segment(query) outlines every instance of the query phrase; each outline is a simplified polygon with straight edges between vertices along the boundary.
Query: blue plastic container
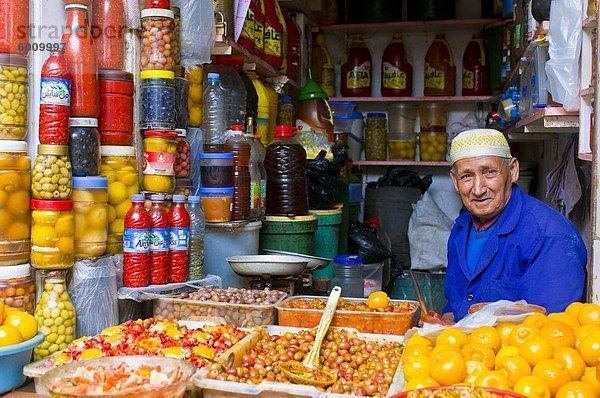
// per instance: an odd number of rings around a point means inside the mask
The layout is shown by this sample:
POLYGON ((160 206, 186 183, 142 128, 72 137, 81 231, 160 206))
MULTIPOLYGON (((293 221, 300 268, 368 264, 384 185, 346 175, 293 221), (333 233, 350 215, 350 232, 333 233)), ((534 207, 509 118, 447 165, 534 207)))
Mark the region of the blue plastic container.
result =
POLYGON ((0 379, 0 395, 21 386, 24 382, 25 378, 23 371, 24 366, 30 363, 34 347, 41 343, 44 337, 43 332, 39 332, 36 336, 24 342, 6 347, 0 348, 0 369, 2 369, 0 379))

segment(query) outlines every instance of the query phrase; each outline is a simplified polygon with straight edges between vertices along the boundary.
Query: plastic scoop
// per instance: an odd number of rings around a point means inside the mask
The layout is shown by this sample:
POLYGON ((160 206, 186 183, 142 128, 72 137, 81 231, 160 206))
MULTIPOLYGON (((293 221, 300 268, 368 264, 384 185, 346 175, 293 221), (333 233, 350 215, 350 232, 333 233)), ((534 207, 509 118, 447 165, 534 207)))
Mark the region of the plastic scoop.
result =
POLYGON ((440 324, 448 324, 441 317, 440 315, 433 311, 428 312, 426 306, 422 296, 420 288, 416 279, 412 271, 413 270, 408 270, 410 276, 420 305, 421 311, 421 321, 425 323, 440 324))
POLYGON ((341 288, 337 286, 332 289, 323 314, 320 321, 312 348, 302 363, 292 360, 280 363, 279 367, 284 375, 293 383, 325 388, 334 383, 337 379, 337 374, 330 373, 320 370, 319 357, 321 346, 328 330, 335 312, 341 292, 341 288))

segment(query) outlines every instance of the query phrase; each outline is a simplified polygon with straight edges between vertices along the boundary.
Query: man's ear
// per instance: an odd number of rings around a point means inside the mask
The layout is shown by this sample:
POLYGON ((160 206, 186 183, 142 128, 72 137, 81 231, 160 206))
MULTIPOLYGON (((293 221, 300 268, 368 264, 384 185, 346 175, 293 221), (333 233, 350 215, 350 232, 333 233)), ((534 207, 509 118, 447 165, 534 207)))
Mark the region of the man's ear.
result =
POLYGON ((450 171, 450 175, 452 179, 455 189, 458 194, 459 191, 458 184, 458 180, 456 175, 455 172, 454 167, 452 167, 450 171))
POLYGON ((519 162, 517 158, 513 157, 510 162, 509 168, 511 176, 511 183, 516 183, 519 178, 520 167, 519 162))

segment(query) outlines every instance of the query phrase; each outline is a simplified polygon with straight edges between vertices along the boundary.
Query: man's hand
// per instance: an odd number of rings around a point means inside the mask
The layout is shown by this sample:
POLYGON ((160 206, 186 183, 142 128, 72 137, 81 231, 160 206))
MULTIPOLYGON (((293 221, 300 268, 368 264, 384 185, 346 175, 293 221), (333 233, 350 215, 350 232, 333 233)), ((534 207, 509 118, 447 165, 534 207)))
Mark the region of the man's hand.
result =
POLYGON ((443 325, 447 325, 449 326, 454 324, 454 317, 452 313, 447 313, 442 316, 437 313, 433 311, 430 311, 426 314, 422 314, 420 319, 419 326, 422 326, 423 323, 438 324, 443 325))

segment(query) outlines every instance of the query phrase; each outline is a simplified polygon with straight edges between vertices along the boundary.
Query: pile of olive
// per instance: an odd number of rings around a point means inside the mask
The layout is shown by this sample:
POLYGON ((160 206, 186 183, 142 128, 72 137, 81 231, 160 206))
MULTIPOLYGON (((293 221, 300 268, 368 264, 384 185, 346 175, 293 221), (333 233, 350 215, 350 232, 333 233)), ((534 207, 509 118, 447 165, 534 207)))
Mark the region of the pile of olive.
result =
POLYGON ((64 200, 69 198, 71 194, 71 180, 72 172, 68 154, 68 147, 60 145, 38 145, 38 152, 33 167, 31 185, 32 196, 34 199, 57 200, 64 200))

